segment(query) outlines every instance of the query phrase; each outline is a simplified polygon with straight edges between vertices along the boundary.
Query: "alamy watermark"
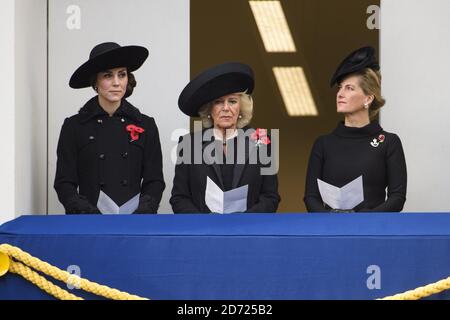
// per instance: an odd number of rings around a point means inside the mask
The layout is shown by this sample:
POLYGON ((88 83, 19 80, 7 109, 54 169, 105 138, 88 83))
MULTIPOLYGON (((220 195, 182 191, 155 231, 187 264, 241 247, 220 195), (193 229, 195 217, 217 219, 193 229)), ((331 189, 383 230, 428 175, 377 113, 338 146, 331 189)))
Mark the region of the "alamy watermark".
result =
POLYGON ((66 20, 66 26, 68 30, 80 30, 81 28, 81 8, 77 5, 69 5, 66 10, 66 12, 68 16, 66 20))
POLYGON ((67 281, 67 288, 70 290, 76 289, 80 289, 81 287, 81 268, 77 265, 69 265, 66 270, 70 275, 67 281))
POLYGON ((367 267, 366 273, 370 275, 367 279, 366 284, 367 288, 370 290, 380 290, 381 288, 381 268, 377 265, 371 265, 367 267))
POLYGON ((273 175, 277 173, 279 168, 279 129, 271 129, 269 139, 269 130, 263 129, 246 129, 226 130, 226 136, 235 136, 235 139, 231 139, 227 140, 225 148, 222 143, 215 141, 215 134, 213 128, 202 130, 202 121, 194 121, 194 133, 190 134, 186 130, 178 129, 173 132, 171 138, 174 142, 178 141, 178 137, 183 136, 181 140, 172 150, 171 156, 173 164, 205 164, 209 165, 216 164, 261 164, 261 175, 273 175))
POLYGON ((371 15, 367 18, 366 25, 369 30, 379 30, 380 28, 380 6, 376 5, 371 5, 367 8, 366 13, 371 15))

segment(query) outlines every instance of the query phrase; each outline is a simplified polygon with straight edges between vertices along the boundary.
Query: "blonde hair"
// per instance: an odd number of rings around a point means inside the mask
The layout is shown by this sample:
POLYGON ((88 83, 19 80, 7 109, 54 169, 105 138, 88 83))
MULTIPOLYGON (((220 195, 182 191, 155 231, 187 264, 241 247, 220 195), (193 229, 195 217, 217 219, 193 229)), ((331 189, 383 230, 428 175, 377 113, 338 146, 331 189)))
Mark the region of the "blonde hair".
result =
POLYGON ((378 71, 370 68, 366 68, 356 74, 360 75, 359 76, 359 82, 362 89, 365 95, 370 95, 374 96, 374 99, 369 107, 369 111, 370 119, 374 119, 378 114, 380 110, 385 104, 386 100, 382 97, 381 92, 381 73, 378 71))
MULTIPOLYGON (((240 96, 240 116, 237 121, 236 126, 239 129, 244 127, 248 125, 252 119, 253 113, 253 101, 252 96, 246 93, 246 92, 235 93, 240 96)), ((207 103, 200 108, 198 112, 200 117, 202 121, 203 128, 209 128, 213 127, 214 123, 211 117, 211 110, 213 106, 213 100, 212 102, 207 103)))

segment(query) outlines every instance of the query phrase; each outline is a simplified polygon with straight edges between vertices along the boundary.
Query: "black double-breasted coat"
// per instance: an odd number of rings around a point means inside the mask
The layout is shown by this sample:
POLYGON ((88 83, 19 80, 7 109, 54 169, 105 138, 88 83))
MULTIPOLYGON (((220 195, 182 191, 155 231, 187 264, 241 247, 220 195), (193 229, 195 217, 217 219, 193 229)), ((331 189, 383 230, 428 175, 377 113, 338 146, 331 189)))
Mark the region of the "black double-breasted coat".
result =
POLYGON ((146 116, 124 99, 113 116, 109 116, 99 104, 97 95, 91 99, 80 109, 79 113, 65 120, 61 130, 57 150, 57 166, 54 186, 60 201, 64 206, 67 213, 100 213, 96 206, 100 190, 107 194, 119 207, 138 194, 140 194, 139 206, 135 213, 156 213, 165 187, 162 169, 162 155, 158 129, 153 118, 146 116), (144 129, 136 141, 131 138, 130 132, 126 129, 128 125, 134 125, 144 129))
MULTIPOLYGON (((203 161, 199 164, 195 164, 195 147, 196 140, 192 133, 180 139, 179 146, 183 144, 184 139, 189 138, 191 145, 191 159, 190 163, 178 163, 175 168, 172 193, 170 201, 174 213, 211 213, 205 201, 205 194, 208 177, 218 186, 224 191, 228 190, 226 180, 229 180, 231 189, 237 188, 248 184, 247 213, 265 213, 276 212, 280 201, 280 197, 278 193, 278 181, 277 174, 267 175, 261 175, 261 169, 267 165, 262 164, 259 157, 258 148, 267 148, 267 146, 256 147, 255 143, 248 138, 245 138, 245 163, 236 163, 227 169, 228 173, 224 174, 225 167, 212 159, 207 159, 209 153, 207 150, 214 143, 221 143, 214 140, 201 142, 202 156, 203 161), (252 162, 252 158, 257 160, 256 163, 252 162)), ((183 157, 183 150, 178 149, 178 158, 183 157)), ((184 148, 188 145, 184 143, 184 148)), ((270 156, 270 149, 268 153, 270 156)))

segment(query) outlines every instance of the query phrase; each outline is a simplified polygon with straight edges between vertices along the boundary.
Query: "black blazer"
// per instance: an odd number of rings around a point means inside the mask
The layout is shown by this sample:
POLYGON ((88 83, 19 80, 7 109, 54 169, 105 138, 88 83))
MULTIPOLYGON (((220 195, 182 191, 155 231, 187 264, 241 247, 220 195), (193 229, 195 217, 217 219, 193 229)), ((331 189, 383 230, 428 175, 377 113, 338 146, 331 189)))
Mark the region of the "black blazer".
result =
POLYGON ((111 117, 99 106, 97 96, 88 101, 78 114, 66 119, 62 127, 57 148, 57 167, 54 186, 60 201, 64 206, 67 213, 100 213, 96 206, 100 190, 104 192, 120 206, 137 194, 141 193, 139 206, 136 212, 156 213, 165 186, 162 170, 162 156, 158 130, 154 120, 142 113, 124 99, 115 114, 111 117), (126 129, 128 124, 133 124, 146 130, 134 141, 130 138, 130 134, 126 129))
MULTIPOLYGON (((174 213, 211 213, 205 202, 205 195, 207 176, 223 190, 225 190, 221 170, 221 165, 216 162, 208 156, 205 156, 208 163, 194 164, 194 152, 191 152, 191 164, 180 163, 176 165, 173 183, 172 195, 170 201, 174 213), (206 164, 213 162, 213 164, 206 164)), ((256 147, 254 141, 246 138, 245 164, 235 164, 233 170, 232 189, 248 184, 247 212, 259 213, 276 212, 280 199, 278 192, 278 181, 277 174, 271 175, 261 175, 261 168, 269 166, 261 164, 258 148, 268 148, 264 145, 256 147), (252 165, 249 160, 256 156, 257 162, 252 165)), ((195 150, 193 134, 192 133, 180 138, 179 147, 185 138, 189 136, 191 143, 191 150, 195 150)), ((213 141, 207 141, 202 143, 202 151, 209 147, 214 147, 210 144, 217 143, 213 137, 213 141)), ((183 150, 178 149, 178 158, 183 157, 183 150)), ((209 151, 204 154, 208 155, 209 151)))

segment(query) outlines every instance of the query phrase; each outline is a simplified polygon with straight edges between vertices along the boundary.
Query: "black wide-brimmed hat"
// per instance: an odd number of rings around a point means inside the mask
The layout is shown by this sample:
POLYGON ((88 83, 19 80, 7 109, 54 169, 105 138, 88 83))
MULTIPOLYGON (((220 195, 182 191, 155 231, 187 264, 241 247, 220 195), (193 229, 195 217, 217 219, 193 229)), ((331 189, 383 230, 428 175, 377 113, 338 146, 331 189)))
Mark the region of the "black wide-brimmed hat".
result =
POLYGON ((121 46, 113 42, 106 42, 97 45, 91 50, 88 61, 81 65, 72 75, 69 82, 70 87, 75 88, 82 88, 90 86, 90 80, 92 76, 101 71, 117 67, 127 67, 128 71, 131 72, 137 70, 146 60, 149 54, 148 50, 144 47, 140 46, 121 46))
POLYGON ((214 66, 201 73, 188 83, 179 96, 178 103, 180 110, 187 115, 195 117, 198 116, 198 110, 205 104, 213 100, 228 94, 240 92, 252 93, 254 88, 254 73, 250 66, 241 63, 231 62, 214 66))
POLYGON ((353 52, 344 59, 341 63, 332 77, 330 82, 330 86, 332 86, 340 81, 344 77, 348 75, 362 70, 366 68, 370 68, 374 70, 379 70, 380 67, 375 54, 375 49, 372 47, 363 47, 353 52))

